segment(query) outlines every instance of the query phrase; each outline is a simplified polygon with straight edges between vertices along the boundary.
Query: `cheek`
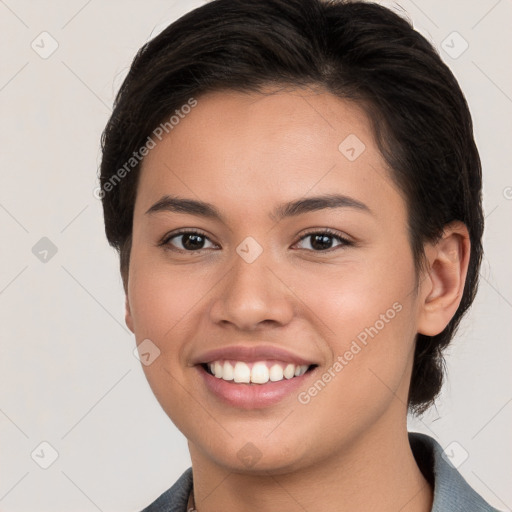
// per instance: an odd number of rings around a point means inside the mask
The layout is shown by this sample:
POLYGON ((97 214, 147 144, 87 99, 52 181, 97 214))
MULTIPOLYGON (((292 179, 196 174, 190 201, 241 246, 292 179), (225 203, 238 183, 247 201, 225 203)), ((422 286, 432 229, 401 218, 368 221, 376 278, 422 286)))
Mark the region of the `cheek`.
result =
POLYGON ((141 251, 140 257, 136 252, 131 263, 129 285, 129 297, 132 316, 134 319, 136 339, 151 338, 163 352, 172 347, 171 339, 176 338, 176 333, 180 332, 200 305, 202 299, 207 295, 208 287, 207 281, 188 268, 172 268, 155 260, 154 256, 146 255, 141 251))
POLYGON ((389 324, 395 324, 395 328, 399 329, 401 324, 394 319, 406 316, 410 317, 412 310, 405 311, 406 306, 414 297, 415 276, 413 263, 407 255, 400 255, 388 248, 382 251, 383 255, 378 254, 369 258, 347 259, 340 264, 314 264, 299 271, 291 269, 286 278, 291 287, 304 302, 303 315, 308 315, 311 323, 322 326, 326 335, 331 341, 330 346, 339 352, 344 351, 347 339, 352 339, 376 323, 379 331, 388 330, 389 324), (397 309, 403 309, 401 314, 397 315, 397 309))
MULTIPOLYGON (((357 300, 349 294, 339 303, 344 307, 335 319, 332 315, 329 325, 335 333, 326 334, 325 338, 332 353, 332 359, 308 386, 298 390, 297 399, 298 405, 297 418, 307 418, 307 424, 301 425, 299 420, 295 428, 310 431, 321 425, 322 431, 344 443, 349 443, 372 426, 389 411, 405 411, 414 336, 411 319, 414 309, 411 301, 391 302, 393 295, 382 297, 369 294, 365 300, 357 300)), ((328 454, 331 441, 325 440, 325 449, 328 454)))
POLYGON ((186 431, 187 419, 197 413, 197 404, 192 400, 182 399, 186 393, 181 392, 186 381, 186 369, 184 365, 183 350, 190 336, 191 326, 196 324, 194 316, 199 309, 202 299, 207 293, 208 287, 205 280, 192 278, 191 272, 180 269, 172 269, 150 254, 135 250, 132 254, 130 271, 129 288, 130 309, 134 323, 135 336, 138 344, 145 339, 151 340, 160 352, 150 365, 141 365, 147 380, 157 400, 179 430, 186 431))
POLYGON ((310 321, 319 327, 328 346, 331 358, 315 389, 304 389, 304 401, 313 404, 312 410, 318 406, 318 414, 322 414, 322 403, 328 403, 363 418, 378 412, 382 407, 387 405, 407 377, 405 373, 410 365, 415 333, 415 273, 412 259, 406 251, 401 254, 389 247, 383 252, 387 257, 377 257, 372 261, 355 261, 333 272, 332 268, 313 274, 304 271, 301 288, 294 287, 300 296, 306 297, 310 321))

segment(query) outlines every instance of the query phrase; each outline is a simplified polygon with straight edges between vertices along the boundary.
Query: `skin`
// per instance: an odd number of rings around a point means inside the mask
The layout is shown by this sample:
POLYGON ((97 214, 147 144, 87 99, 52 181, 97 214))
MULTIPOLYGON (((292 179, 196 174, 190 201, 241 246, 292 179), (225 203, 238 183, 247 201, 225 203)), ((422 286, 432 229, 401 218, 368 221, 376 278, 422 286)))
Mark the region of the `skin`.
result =
POLYGON ((417 277, 407 234, 407 212, 403 196, 393 182, 374 141, 370 123, 363 110, 324 91, 306 89, 280 90, 269 94, 217 92, 198 97, 198 105, 145 157, 138 186, 133 223, 133 239, 126 297, 126 322, 139 343, 148 338, 160 349, 160 356, 143 368, 153 392, 166 413, 187 438, 192 462, 196 505, 198 512, 287 510, 428 512, 432 505, 432 489, 419 470, 409 446, 406 427, 407 401, 416 332, 433 335, 442 331, 456 311, 462 295, 469 257, 469 237, 463 223, 449 224, 437 245, 426 244, 426 271, 417 277), (319 365, 302 390, 306 390, 343 355, 365 327, 371 326, 397 302, 402 308, 307 405, 298 401, 296 392, 269 408, 245 410, 229 406, 209 393, 191 360, 210 348, 263 343, 283 347, 319 365), (269 215, 279 203, 335 192, 364 202, 371 213, 355 208, 324 209, 277 221, 269 215), (225 222, 184 213, 168 212, 144 213, 165 194, 209 202, 220 210, 225 222), (204 250, 183 252, 187 237, 174 237, 165 247, 157 245, 165 236, 181 228, 204 231, 204 250), (330 228, 353 243, 346 246, 333 237, 330 251, 315 249, 305 230, 330 228), (340 142, 354 133, 367 147, 355 161, 349 161, 338 149, 340 142), (236 247, 250 235, 264 250, 250 265, 236 253, 236 247), (236 453, 249 442, 260 458, 252 467, 245 464, 236 453))

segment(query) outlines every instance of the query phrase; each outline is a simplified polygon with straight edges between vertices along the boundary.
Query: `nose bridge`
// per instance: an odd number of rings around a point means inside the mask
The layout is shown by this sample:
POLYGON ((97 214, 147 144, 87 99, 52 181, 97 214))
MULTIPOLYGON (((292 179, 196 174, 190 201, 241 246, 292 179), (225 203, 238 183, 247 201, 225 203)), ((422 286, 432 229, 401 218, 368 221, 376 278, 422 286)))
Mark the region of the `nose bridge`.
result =
POLYGON ((236 248, 231 261, 231 270, 226 277, 226 281, 215 301, 211 311, 213 322, 219 322, 226 321, 236 325, 242 329, 255 329, 258 324, 267 321, 283 324, 289 321, 294 313, 290 301, 290 297, 282 283, 276 277, 270 269, 276 267, 273 264, 271 251, 265 250, 253 237, 247 237, 236 248))
POLYGON ((230 286, 233 292, 238 293, 242 292, 245 295, 252 290, 257 294, 270 292, 271 285, 270 280, 271 273, 268 268, 272 266, 271 255, 269 250, 264 250, 262 246, 252 237, 248 237, 238 245, 232 259, 232 276, 230 279, 230 286))

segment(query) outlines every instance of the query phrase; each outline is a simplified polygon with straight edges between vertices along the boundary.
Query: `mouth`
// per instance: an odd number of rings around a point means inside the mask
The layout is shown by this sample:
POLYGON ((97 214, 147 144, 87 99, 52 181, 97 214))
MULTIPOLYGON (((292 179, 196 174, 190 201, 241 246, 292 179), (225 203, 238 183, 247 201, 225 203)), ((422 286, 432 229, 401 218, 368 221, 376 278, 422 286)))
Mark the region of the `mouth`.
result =
POLYGON ((307 381, 314 378, 318 364, 301 365, 279 360, 262 360, 253 362, 232 360, 217 360, 196 365, 207 393, 225 406, 248 410, 263 409, 282 402, 286 399, 296 400, 299 392, 307 387, 307 381))
POLYGON ((201 364, 202 368, 210 375, 227 382, 231 382, 235 384, 247 384, 266 385, 267 383, 277 382, 294 379, 314 370, 318 366, 315 364, 305 365, 301 365, 288 362, 267 360, 252 362, 229 360, 217 360, 207 363, 201 364))

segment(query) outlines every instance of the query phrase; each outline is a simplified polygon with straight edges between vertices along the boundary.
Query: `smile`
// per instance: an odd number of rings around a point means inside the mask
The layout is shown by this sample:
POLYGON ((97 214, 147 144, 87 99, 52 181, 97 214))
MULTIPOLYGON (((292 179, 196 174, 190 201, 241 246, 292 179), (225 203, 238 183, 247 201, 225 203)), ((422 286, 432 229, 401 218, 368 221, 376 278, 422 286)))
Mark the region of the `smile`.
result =
POLYGON ((231 407, 248 410, 266 408, 286 400, 293 400, 299 390, 306 387, 308 382, 314 379, 319 370, 322 361, 313 354, 298 353, 280 346, 261 343, 245 343, 241 340, 238 344, 215 348, 195 354, 190 359, 190 365, 196 369, 200 384, 209 397, 231 407))
POLYGON ((227 381, 232 381, 235 383, 248 384, 250 383, 263 385, 269 382, 278 382, 286 379, 290 379, 304 375, 313 365, 300 365, 279 361, 265 361, 249 362, 229 360, 217 360, 204 365, 206 371, 217 378, 227 381))

